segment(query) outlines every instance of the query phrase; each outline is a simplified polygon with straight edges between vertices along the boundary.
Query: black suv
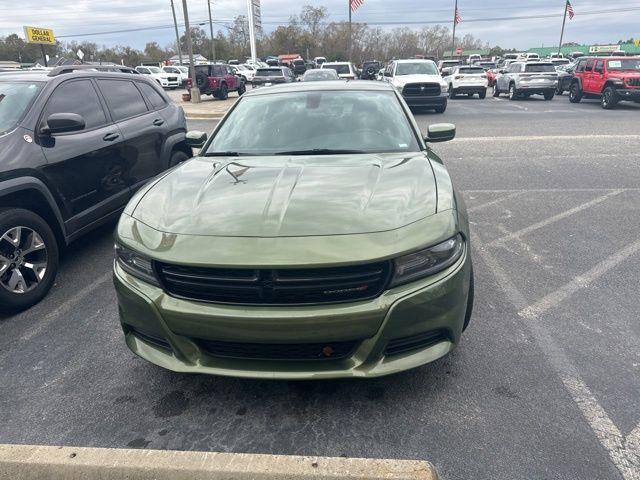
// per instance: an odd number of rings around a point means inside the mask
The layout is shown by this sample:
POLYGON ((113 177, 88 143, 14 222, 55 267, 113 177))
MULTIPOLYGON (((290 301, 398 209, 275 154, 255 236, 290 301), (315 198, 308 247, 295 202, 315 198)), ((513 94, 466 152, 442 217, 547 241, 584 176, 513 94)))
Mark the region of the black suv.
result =
POLYGON ((376 80, 379 71, 382 67, 381 63, 377 61, 367 61, 363 63, 361 76, 359 77, 363 80, 376 80))
POLYGON ((136 189, 164 170, 193 156, 186 139, 186 122, 183 110, 172 102, 154 81, 143 75, 58 67, 49 72, 0 73, 0 309, 13 311, 26 308, 40 301, 52 286, 56 275, 59 249, 91 229, 117 216, 136 189))

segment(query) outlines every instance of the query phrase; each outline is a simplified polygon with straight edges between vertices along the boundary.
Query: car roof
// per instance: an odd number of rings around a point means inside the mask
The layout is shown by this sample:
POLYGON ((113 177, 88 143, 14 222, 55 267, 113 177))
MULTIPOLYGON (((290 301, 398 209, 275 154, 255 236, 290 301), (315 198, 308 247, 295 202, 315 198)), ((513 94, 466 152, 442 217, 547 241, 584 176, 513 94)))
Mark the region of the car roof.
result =
POLYGON ((0 81, 16 80, 19 81, 27 80, 28 81, 39 81, 46 82, 50 80, 55 77, 48 77, 48 71, 39 70, 35 71, 25 71, 19 70, 17 71, 6 71, 0 72, 0 81))
POLYGON ((242 97, 249 96, 247 97, 266 95, 278 93, 286 93, 308 91, 393 91, 393 87, 389 84, 385 82, 362 81, 356 80, 348 81, 332 80, 330 81, 304 82, 295 82, 284 84, 249 91, 242 97))
POLYGON ((433 62, 432 60, 426 59, 398 59, 400 60, 395 60, 396 63, 414 63, 421 62, 419 63, 429 62, 433 62))
POLYGON ((343 61, 336 61, 334 62, 326 62, 322 65, 347 65, 351 64, 351 62, 343 61))

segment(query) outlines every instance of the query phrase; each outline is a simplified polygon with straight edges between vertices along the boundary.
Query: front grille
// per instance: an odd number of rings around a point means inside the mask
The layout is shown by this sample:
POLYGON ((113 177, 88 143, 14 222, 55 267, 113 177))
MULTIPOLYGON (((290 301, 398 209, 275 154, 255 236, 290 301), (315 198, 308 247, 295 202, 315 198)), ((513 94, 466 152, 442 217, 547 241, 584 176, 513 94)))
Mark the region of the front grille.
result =
POLYGON ((403 91, 403 95, 408 96, 438 96, 441 92, 441 88, 439 83, 413 83, 405 85, 403 91))
POLYGON ((351 355, 357 346, 357 341, 302 344, 261 344, 228 342, 205 340, 199 340, 198 345, 211 356, 226 358, 260 360, 334 360, 346 358, 351 355))
POLYGON ((626 80, 626 84, 630 86, 636 87, 640 87, 640 78, 627 78, 626 80))
POLYGON ((380 295, 387 285, 391 270, 389 261, 371 264, 329 268, 274 269, 203 268, 162 264, 157 265, 158 273, 166 291, 176 297, 208 302, 232 304, 255 305, 295 305, 348 302, 374 298, 380 295))
POLYGON ((415 350, 429 347, 447 339, 446 332, 440 330, 429 332, 392 340, 388 342, 385 352, 386 355, 395 355, 415 350))
POLYGON ((172 81, 177 81, 177 77, 168 77, 168 81, 174 82, 172 81))

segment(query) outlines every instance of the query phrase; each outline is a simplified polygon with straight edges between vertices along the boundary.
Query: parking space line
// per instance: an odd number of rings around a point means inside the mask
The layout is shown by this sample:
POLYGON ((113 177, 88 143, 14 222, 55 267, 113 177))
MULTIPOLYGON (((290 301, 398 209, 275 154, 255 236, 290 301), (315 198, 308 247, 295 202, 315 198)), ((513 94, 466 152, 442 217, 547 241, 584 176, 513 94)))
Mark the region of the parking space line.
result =
POLYGON ((112 277, 112 272, 108 271, 99 277, 91 283, 79 291, 74 295, 49 313, 29 331, 22 335, 21 340, 26 341, 30 340, 44 330, 49 324, 57 319, 61 315, 68 312, 89 294, 100 287, 112 277))
POLYGON ((608 257, 588 271, 575 277, 569 282, 531 305, 519 311, 518 314, 523 317, 531 319, 536 318, 556 306, 571 295, 581 289, 586 287, 606 273, 631 256, 640 251, 640 239, 612 255, 608 257))
POLYGON ((611 197, 618 195, 624 192, 624 189, 617 189, 594 199, 565 211, 529 226, 501 237, 490 242, 487 246, 498 246, 509 240, 525 235, 531 232, 551 224, 603 202, 611 197))
POLYGON ((463 193, 471 194, 476 193, 508 193, 512 192, 533 193, 552 193, 575 192, 595 192, 614 191, 621 190, 625 192, 630 191, 640 191, 640 188, 632 187, 634 188, 621 188, 623 189, 615 188, 568 188, 546 189, 478 189, 476 190, 472 189, 462 190, 463 193))
MULTIPOLYGON (((624 480, 640 480, 640 446, 635 441, 635 437, 630 436, 632 441, 625 442, 624 436, 612 421, 580 376, 575 366, 540 321, 537 321, 539 317, 527 317, 521 319, 534 338, 538 346, 562 382, 567 392, 580 411, 598 440, 608 453, 611 460, 622 476, 624 480)), ((527 302, 524 296, 515 285, 509 276, 481 242, 480 238, 472 231, 472 244, 476 253, 482 258, 483 262, 490 270, 500 285, 508 300, 518 312, 526 308, 527 302)))
POLYGON ((497 199, 481 204, 473 206, 467 209, 468 213, 472 212, 494 205, 523 194, 525 192, 517 191, 501 197, 497 199))

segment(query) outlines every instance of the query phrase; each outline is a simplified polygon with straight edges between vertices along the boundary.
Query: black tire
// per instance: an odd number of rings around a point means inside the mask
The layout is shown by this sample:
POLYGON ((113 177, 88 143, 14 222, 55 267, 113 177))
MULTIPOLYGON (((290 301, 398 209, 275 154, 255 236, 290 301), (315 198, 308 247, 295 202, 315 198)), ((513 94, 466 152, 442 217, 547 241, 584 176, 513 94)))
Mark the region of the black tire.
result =
POLYGON ((544 97, 545 101, 549 101, 553 99, 555 95, 555 91, 551 90, 551 91, 544 92, 544 97))
POLYGON ((500 91, 498 87, 497 82, 493 84, 493 97, 499 97, 500 95, 500 91))
POLYGON ((609 86, 604 89, 601 98, 601 102, 602 108, 607 109, 613 109, 618 104, 620 100, 618 95, 614 88, 609 86))
POLYGON ((170 168, 175 166, 189 159, 190 157, 189 155, 184 152, 179 150, 176 150, 172 152, 169 163, 168 167, 170 168))
POLYGON ((513 101, 517 100, 519 95, 518 92, 515 87, 515 84, 511 83, 509 87, 509 100, 513 101))
MULTIPOLYGON (((29 267, 15 268, 15 263, 8 263, 0 277, 0 310, 7 312, 14 312, 26 309, 36 304, 45 297, 53 285, 57 273, 59 256, 57 240, 51 228, 43 218, 29 210, 18 208, 0 209, 0 238, 13 229, 20 227, 28 229, 36 234, 45 246, 23 256, 21 249, 27 249, 27 241, 33 242, 33 234, 22 235, 16 247, 6 240, 0 240, 0 254, 9 260, 8 255, 14 255, 20 249, 19 261, 23 264, 41 262, 45 265, 45 271, 39 281, 34 281, 37 277, 29 267), (10 278, 16 269, 29 285, 21 284, 27 288, 21 293, 10 291, 8 285, 10 278)), ((3 265, 0 261, 0 269, 3 265)))
POLYGON ((569 92, 569 101, 572 103, 578 103, 582 100, 583 94, 578 83, 576 82, 575 82, 571 84, 569 92))
POLYGON ((484 90, 478 93, 479 96, 479 100, 480 99, 482 100, 486 98, 486 90, 484 90))
POLYGON ((447 107, 447 103, 443 104, 445 105, 435 107, 435 112, 441 114, 445 112, 447 107))
POLYGON ((555 94, 560 96, 563 95, 564 91, 562 87, 561 82, 559 82, 557 88, 556 86, 555 94))
POLYGON ((196 73, 196 85, 199 89, 201 93, 203 93, 207 90, 208 86, 208 77, 205 72, 201 71, 200 71, 196 73))
POLYGON ((222 85, 219 89, 218 93, 217 98, 221 100, 226 100, 228 97, 228 90, 226 85, 222 85))
POLYGON ((456 98, 456 94, 455 90, 454 90, 452 85, 449 85, 449 97, 450 99, 454 99, 456 98))
POLYGON ((474 298, 474 276, 473 265, 470 261, 470 282, 468 296, 466 311, 462 330, 463 332, 468 328, 471 318, 473 310, 474 298))
POLYGON ((238 96, 242 96, 246 91, 246 88, 245 83, 241 83, 241 85, 239 85, 237 90, 238 96))

